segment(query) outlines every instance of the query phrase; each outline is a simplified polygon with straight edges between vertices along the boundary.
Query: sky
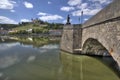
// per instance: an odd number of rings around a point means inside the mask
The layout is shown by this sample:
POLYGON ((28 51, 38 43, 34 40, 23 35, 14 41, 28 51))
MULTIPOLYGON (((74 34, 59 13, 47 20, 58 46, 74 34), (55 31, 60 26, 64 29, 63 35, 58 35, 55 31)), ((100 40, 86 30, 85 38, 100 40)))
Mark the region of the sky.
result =
POLYGON ((38 19, 52 23, 66 23, 66 19, 68 14, 70 15, 71 20, 70 20, 72 24, 76 24, 83 23, 89 19, 106 6, 113 1, 111 0, 0 0, 0 23, 5 24, 3 23, 14 24, 18 24, 20 22, 30 22, 32 18, 34 19, 38 18, 38 19), (83 12, 82 20, 80 20, 81 18, 81 14, 82 10, 83 12))

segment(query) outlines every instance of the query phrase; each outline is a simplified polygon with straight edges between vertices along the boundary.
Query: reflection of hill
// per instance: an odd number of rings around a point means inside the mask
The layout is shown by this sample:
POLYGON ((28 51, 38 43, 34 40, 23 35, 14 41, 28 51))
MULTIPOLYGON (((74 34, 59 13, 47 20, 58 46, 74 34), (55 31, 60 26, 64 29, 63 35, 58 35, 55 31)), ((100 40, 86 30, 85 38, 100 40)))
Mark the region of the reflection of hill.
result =
POLYGON ((63 80, 119 80, 119 78, 109 67, 105 65, 99 60, 93 57, 86 56, 82 56, 74 55, 63 52, 61 52, 61 61, 63 66, 62 68, 62 72, 63 80))
POLYGON ((7 43, 18 42, 16 40, 7 38, 1 37, 0 38, 0 43, 7 43))
POLYGON ((57 37, 57 39, 53 38, 43 37, 2 37, 4 38, 0 38, 0 43, 6 43, 19 42, 24 45, 33 45, 35 47, 39 47, 46 44, 51 43, 56 43, 57 42, 58 44, 59 41, 57 37))
POLYGON ((41 46, 49 43, 49 39, 47 38, 33 38, 27 37, 29 38, 18 38, 18 40, 21 44, 28 45, 32 45, 36 47, 40 47, 41 46))
POLYGON ((39 47, 49 43, 56 43, 56 41, 51 41, 49 38, 45 37, 30 37, 32 38, 29 37, 27 38, 18 38, 18 40, 21 44, 28 45, 33 45, 35 47, 39 47))

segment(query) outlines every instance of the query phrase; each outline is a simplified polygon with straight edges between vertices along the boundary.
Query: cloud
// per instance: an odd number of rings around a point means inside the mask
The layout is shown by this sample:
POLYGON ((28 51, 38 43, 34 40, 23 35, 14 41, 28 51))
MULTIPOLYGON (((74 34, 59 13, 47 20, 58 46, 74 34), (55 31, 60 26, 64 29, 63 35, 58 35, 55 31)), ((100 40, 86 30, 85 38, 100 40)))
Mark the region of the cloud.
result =
POLYGON ((99 2, 101 4, 108 4, 114 0, 90 0, 88 1, 95 2, 99 2))
POLYGON ((64 5, 63 8, 62 6, 60 10, 62 11, 66 11, 66 12, 76 9, 74 7, 70 7, 66 6, 66 8, 64 5))
MULTIPOLYGON (((102 9, 84 9, 83 11, 83 15, 87 15, 91 16, 94 15, 100 11, 102 9)), ((78 10, 71 13, 73 14, 71 15, 76 16, 81 16, 81 14, 82 10, 78 10)))
POLYGON ((82 4, 77 6, 78 9, 82 9, 82 10, 88 7, 88 3, 82 3, 82 4))
POLYGON ((25 1, 24 4, 26 8, 33 8, 33 4, 29 2, 25 1))
MULTIPOLYGON (((68 20, 63 20, 64 25, 67 21, 68 20)), ((72 22, 72 19, 70 19, 70 22, 72 22)))
POLYGON ((46 13, 40 12, 36 15, 40 15, 40 17, 39 18, 44 21, 49 21, 54 20, 63 19, 63 17, 59 15, 55 14, 56 15, 46 13))
POLYGON ((76 10, 70 13, 74 16, 81 16, 81 11, 83 11, 83 14, 89 16, 95 15, 97 13, 106 5, 113 1, 114 0, 89 0, 86 2, 82 3, 82 0, 69 0, 68 3, 70 6, 75 6, 73 7, 77 9, 76 10))
POLYGON ((51 4, 50 0, 49 2, 48 0, 48 4, 51 4))
POLYGON ((10 12, 15 12, 15 10, 10 10, 10 12))
POLYGON ((41 12, 40 11, 37 15, 43 16, 47 15, 47 13, 41 12))
MULTIPOLYGON (((103 5, 97 2, 94 2, 92 5, 91 3, 81 3, 81 5, 77 5, 76 8, 78 8, 79 10, 74 11, 71 13, 73 16, 81 16, 81 13, 83 11, 83 15, 92 16, 99 12, 103 7, 102 7, 103 5)), ((90 1, 90 0, 89 0, 90 1)), ((92 1, 92 0, 91 1, 92 1)), ((97 0, 96 0, 97 1, 97 0)))
POLYGON ((13 9, 15 4, 16 4, 16 2, 12 0, 0 0, 0 9, 13 9))
POLYGON ((70 6, 75 6, 81 4, 82 0, 69 0, 68 3, 70 6))
POLYGON ((89 18, 85 18, 84 21, 87 21, 88 19, 89 18))
POLYGON ((21 22, 30 22, 30 20, 26 19, 21 19, 21 22))
POLYGON ((41 20, 46 21, 54 20, 63 19, 63 17, 58 15, 45 15, 47 16, 43 16, 39 17, 41 20))
POLYGON ((17 24, 17 22, 9 18, 4 16, 0 16, 0 23, 11 24, 17 24))

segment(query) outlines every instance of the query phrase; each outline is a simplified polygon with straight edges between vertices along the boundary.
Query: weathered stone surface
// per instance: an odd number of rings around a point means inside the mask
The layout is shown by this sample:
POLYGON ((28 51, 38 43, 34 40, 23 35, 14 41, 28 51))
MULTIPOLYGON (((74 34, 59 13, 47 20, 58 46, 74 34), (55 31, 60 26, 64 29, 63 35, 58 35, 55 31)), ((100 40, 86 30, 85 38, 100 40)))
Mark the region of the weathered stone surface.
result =
POLYGON ((87 39, 82 48, 82 54, 92 55, 105 56, 110 56, 110 55, 106 49, 102 44, 98 42, 98 40, 92 38, 88 38, 90 39, 87 39))
POLYGON ((63 34, 61 40, 61 45, 60 46, 61 50, 68 51, 66 52, 74 53, 74 49, 78 49, 81 48, 81 40, 82 36, 81 38, 82 34, 82 30, 81 32, 82 29, 78 26, 69 25, 65 25, 63 30, 63 34))
MULTIPOLYGON (((89 45, 84 46, 87 48, 84 49, 83 47, 85 44, 86 41, 91 38, 91 39, 95 39, 96 40, 106 49, 105 52, 107 50, 114 59, 118 64, 120 67, 120 0, 114 0, 114 2, 109 5, 97 14, 94 16, 84 24, 83 23, 83 28, 79 30, 79 29, 76 28, 76 29, 72 26, 71 25, 67 25, 64 27, 63 34, 61 42, 61 49, 69 52, 73 53, 75 48, 81 48, 79 47, 83 48, 83 52, 86 52, 85 50, 85 49, 88 50, 89 47, 86 47, 87 46, 89 45)), ((88 51, 87 50, 87 54, 90 51, 91 54, 93 51, 94 55, 97 55, 102 54, 103 51, 104 53, 104 49, 101 51, 98 50, 102 48, 96 48, 99 47, 100 46, 96 46, 95 48, 94 44, 91 49, 91 50, 88 51), (99 51, 96 51, 97 50, 99 51)))
POLYGON ((120 43, 120 39, 119 41, 120 38, 119 37, 120 35, 116 35, 120 33, 117 29, 117 27, 119 20, 118 21, 110 22, 102 24, 96 25, 91 27, 85 28, 83 29, 82 38, 82 47, 84 45, 86 40, 90 38, 92 38, 98 40, 108 51, 119 64, 120 62, 120 60, 118 56, 120 56, 120 47, 119 49, 120 43))

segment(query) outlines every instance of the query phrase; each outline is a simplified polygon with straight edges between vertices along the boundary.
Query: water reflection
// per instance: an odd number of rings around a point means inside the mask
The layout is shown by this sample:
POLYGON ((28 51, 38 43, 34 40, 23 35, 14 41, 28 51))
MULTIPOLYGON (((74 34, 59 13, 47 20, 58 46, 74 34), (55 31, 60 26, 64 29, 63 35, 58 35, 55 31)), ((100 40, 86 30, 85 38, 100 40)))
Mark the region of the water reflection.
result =
POLYGON ((58 70, 60 65, 59 56, 59 45, 57 44, 50 44, 42 46, 38 48, 39 47, 34 48, 36 47, 25 47, 19 43, 15 46, 13 46, 9 49, 4 50, 0 50, 0 80, 7 80, 5 79, 10 80, 57 80, 58 76, 57 78, 58 70), (42 50, 47 50, 44 52, 39 52, 42 50))
POLYGON ((30 62, 35 60, 36 58, 36 56, 30 56, 29 58, 28 56, 27 62, 30 62))
POLYGON ((26 38, 25 36, 19 36, 19 37, 16 37, 17 36, 9 37, 9 36, 2 36, 2 37, 0 37, 0 43, 12 43, 13 42, 14 43, 14 42, 18 42, 21 43, 22 45, 24 45, 25 48, 26 46, 32 45, 33 47, 40 47, 42 46, 49 43, 56 43, 56 42, 59 42, 60 38, 59 37, 58 38, 55 38, 53 37, 54 39, 51 38, 50 37, 33 37, 32 35, 31 37, 27 36, 26 38), (3 41, 4 40, 4 41, 3 41), (26 46, 25 45, 26 45, 26 46))
POLYGON ((62 52, 60 52, 58 43, 50 43, 42 45, 38 47, 37 45, 37 47, 31 44, 30 45, 24 44, 18 40, 19 41, 16 41, 0 43, 0 80, 119 80, 119 78, 112 69, 105 65, 107 64, 111 64, 112 60, 111 62, 109 58, 107 61, 105 57, 105 60, 104 60, 100 58, 89 57, 87 56, 73 55, 68 53, 62 52), (5 49, 1 48, 4 47, 5 49), (104 62, 106 63, 103 63, 104 62))
POLYGON ((2 68, 6 68, 14 64, 19 61, 17 57, 18 56, 12 55, 14 56, 8 56, 0 57, 0 70, 2 68))
POLYGON ((62 79, 60 80, 119 80, 119 78, 115 73, 110 67, 111 66, 106 66, 112 63, 110 56, 108 59, 110 60, 108 62, 104 62, 108 60, 104 60, 101 58, 98 59, 98 58, 91 57, 87 56, 83 56, 73 55, 63 52, 61 54, 62 69, 61 74, 62 72, 62 79), (107 64, 104 64, 105 63, 107 64))

